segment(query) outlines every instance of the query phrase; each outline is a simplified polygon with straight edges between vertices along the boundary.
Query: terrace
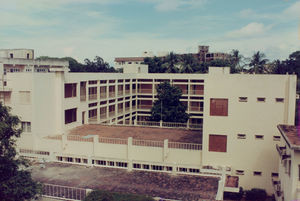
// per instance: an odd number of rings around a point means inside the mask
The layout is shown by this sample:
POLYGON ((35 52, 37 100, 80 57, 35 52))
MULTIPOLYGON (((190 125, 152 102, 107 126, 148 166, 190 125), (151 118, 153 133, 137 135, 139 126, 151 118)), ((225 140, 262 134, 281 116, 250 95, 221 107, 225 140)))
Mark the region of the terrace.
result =
POLYGON ((127 170, 107 168, 97 167, 91 167, 87 168, 82 166, 68 164, 50 163, 46 163, 44 168, 40 168, 39 164, 34 165, 32 171, 32 176, 35 180, 40 182, 86 189, 98 189, 116 192, 123 192, 137 194, 145 194, 150 196, 157 197, 180 200, 203 200, 205 199, 214 200, 216 196, 218 188, 218 182, 219 178, 213 177, 182 175, 173 175, 154 172, 134 171, 128 172, 127 170))
POLYGON ((202 144, 202 135, 200 131, 181 129, 155 128, 147 127, 115 126, 93 125, 83 125, 72 129, 69 133, 69 135, 78 135, 82 136, 91 135, 98 135, 99 137, 112 138, 126 139, 130 137, 137 140, 149 140, 162 141, 167 139, 171 142, 194 143, 198 144, 202 144))

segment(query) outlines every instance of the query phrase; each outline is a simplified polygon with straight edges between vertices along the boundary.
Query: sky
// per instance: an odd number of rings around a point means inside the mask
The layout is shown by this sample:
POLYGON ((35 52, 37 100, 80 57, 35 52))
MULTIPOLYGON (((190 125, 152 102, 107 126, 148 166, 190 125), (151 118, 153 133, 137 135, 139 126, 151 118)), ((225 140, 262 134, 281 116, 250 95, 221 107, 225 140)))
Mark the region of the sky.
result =
POLYGON ((300 0, 175 0, 0 0, 0 49, 7 48, 27 48, 35 50, 35 56, 42 56, 61 57, 70 56, 81 62, 86 58, 93 59, 97 54, 112 65, 115 57, 141 56, 143 51, 152 51, 155 55, 159 52, 196 53, 199 45, 209 45, 211 52, 229 52, 233 49, 238 49, 245 57, 251 57, 255 51, 263 51, 269 60, 278 59, 284 60, 293 52, 300 49, 300 0))

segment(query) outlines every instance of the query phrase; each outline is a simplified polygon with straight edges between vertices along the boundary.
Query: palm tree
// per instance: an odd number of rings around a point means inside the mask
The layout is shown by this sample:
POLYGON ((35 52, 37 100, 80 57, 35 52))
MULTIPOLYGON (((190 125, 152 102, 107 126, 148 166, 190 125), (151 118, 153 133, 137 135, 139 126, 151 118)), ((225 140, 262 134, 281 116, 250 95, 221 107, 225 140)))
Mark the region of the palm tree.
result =
POLYGON ((230 57, 231 68, 231 72, 234 73, 238 72, 243 71, 243 66, 240 65, 241 61, 243 57, 240 53, 239 55, 239 50, 235 49, 234 48, 231 52, 230 57))
POLYGON ((176 73, 180 70, 175 66, 178 64, 179 60, 178 56, 172 52, 170 52, 170 54, 165 57, 163 67, 167 68, 166 69, 166 73, 176 73))
POLYGON ((194 68, 197 64, 196 60, 195 59, 192 54, 184 54, 183 56, 182 54, 181 61, 181 67, 180 72, 183 73, 192 73, 194 72, 194 68))
POLYGON ((259 73, 263 73, 264 71, 264 66, 268 61, 268 59, 265 59, 265 54, 260 52, 261 51, 257 51, 252 57, 251 61, 249 65, 249 66, 253 68, 249 69, 252 71, 250 72, 259 73))

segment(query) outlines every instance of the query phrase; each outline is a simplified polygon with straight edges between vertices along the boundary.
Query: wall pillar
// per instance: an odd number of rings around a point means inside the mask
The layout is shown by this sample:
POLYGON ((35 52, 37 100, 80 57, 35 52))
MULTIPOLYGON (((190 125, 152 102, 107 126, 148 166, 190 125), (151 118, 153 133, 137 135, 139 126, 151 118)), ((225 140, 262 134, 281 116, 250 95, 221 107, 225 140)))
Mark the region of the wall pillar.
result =
POLYGON ((165 162, 168 156, 169 151, 168 144, 168 139, 166 139, 164 140, 163 155, 163 162, 165 162))
POLYGON ((131 137, 128 138, 127 153, 128 169, 128 171, 132 171, 133 166, 132 159, 132 144, 133 138, 131 137))

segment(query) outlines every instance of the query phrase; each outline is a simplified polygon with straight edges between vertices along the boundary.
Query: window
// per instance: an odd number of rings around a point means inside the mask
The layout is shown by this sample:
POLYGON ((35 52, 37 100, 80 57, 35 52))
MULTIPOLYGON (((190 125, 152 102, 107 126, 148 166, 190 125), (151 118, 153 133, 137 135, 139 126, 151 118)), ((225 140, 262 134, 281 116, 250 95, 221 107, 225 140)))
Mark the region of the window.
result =
POLYGON ((141 164, 138 164, 134 163, 133 166, 133 168, 140 169, 141 168, 141 164))
POLYGON ((19 91, 19 98, 20 104, 30 104, 31 100, 30 99, 30 91, 19 91))
POLYGON ((280 175, 277 173, 272 172, 271 175, 273 177, 278 177, 280 175))
POLYGON ((27 54, 27 58, 28 60, 30 56, 28 52, 27 54))
POLYGON ((255 135, 255 139, 262 140, 264 139, 264 136, 262 135, 255 135))
POLYGON ((156 165, 152 165, 151 168, 152 170, 156 170, 161 171, 163 170, 163 166, 156 165))
POLYGON ((166 171, 172 171, 174 169, 170 166, 166 166, 166 171))
POLYGON ((284 98, 275 98, 276 102, 283 103, 284 102, 284 98))
POLYGON ((178 171, 181 172, 187 172, 187 168, 185 168, 179 167, 178 171))
POLYGON ((258 97, 257 100, 257 102, 265 102, 265 98, 263 97, 258 97))
POLYGON ((189 168, 189 172, 194 173, 200 173, 200 170, 199 169, 189 168))
POLYGON ((239 97, 239 102, 247 102, 248 98, 246 97, 239 97))
POLYGON ((280 136, 273 136, 273 141, 280 141, 280 136))
POLYGON ((228 99, 219 99, 211 98, 210 101, 210 115, 213 116, 228 116, 228 99))
POLYGON ((254 171, 253 174, 255 176, 261 176, 262 174, 262 172, 258 171, 254 171))
POLYGON ((73 84, 65 84, 65 98, 76 97, 76 92, 77 84, 75 83, 71 83, 73 84))
POLYGON ((149 165, 143 164, 143 169, 149 169, 149 165))
POLYGON ((13 54, 11 52, 10 54, 10 58, 13 58, 13 54))
POLYGON ((236 170, 236 175, 244 175, 244 170, 236 170))
POLYGON ((237 134, 237 139, 246 139, 246 134, 237 134))
POLYGON ((23 132, 31 132, 31 122, 21 122, 21 127, 23 132))
POLYGON ((77 118, 77 108, 72 108, 74 109, 65 110, 65 124, 72 123, 72 122, 76 122, 77 118))
POLYGON ((112 161, 108 161, 108 166, 114 166, 116 164, 112 161))
POLYGON ((97 101, 96 103, 92 103, 88 104, 88 107, 93 107, 97 106, 97 101))
POLYGON ((119 167, 127 167, 127 163, 123 162, 116 162, 116 166, 119 167))
POLYGON ((3 86, 7 86, 7 81, 3 81, 3 86))
POLYGON ((75 162, 77 163, 81 163, 81 159, 79 158, 75 158, 75 162))
POLYGON ((227 136, 225 135, 209 135, 209 151, 214 152, 226 152, 227 150, 227 136))
POLYGON ((91 84, 89 85, 93 84, 97 84, 97 80, 92 80, 88 81, 88 84, 91 84))

